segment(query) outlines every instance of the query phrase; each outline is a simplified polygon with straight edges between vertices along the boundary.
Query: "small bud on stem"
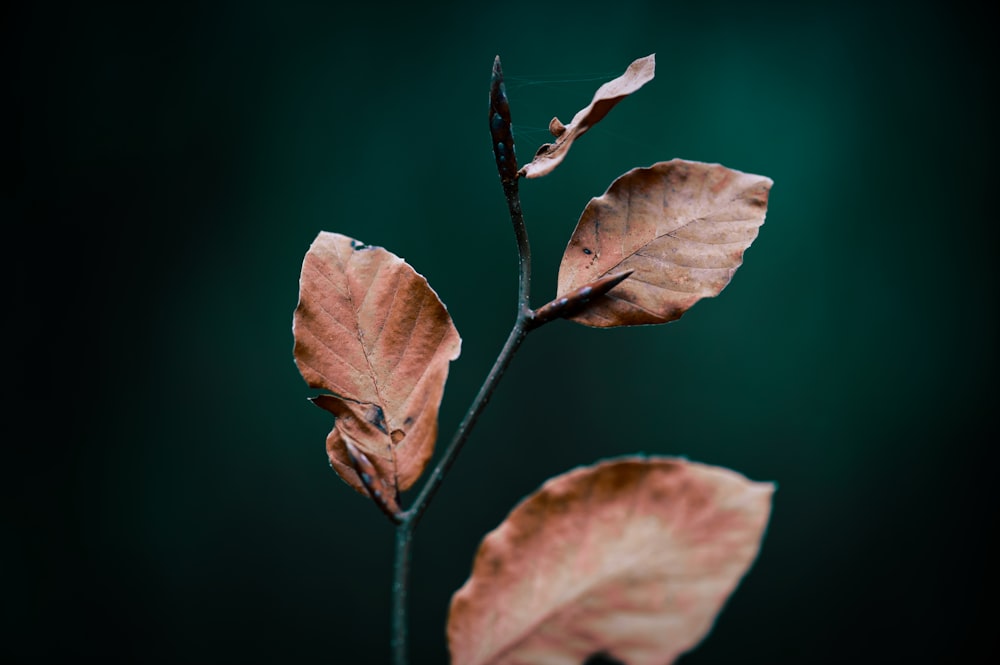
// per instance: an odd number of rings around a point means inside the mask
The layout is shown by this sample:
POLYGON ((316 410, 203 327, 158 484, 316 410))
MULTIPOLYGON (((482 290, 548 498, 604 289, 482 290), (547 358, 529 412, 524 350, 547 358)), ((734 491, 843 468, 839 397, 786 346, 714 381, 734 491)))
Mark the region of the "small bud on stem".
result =
POLYGON ((399 523, 401 511, 396 498, 396 490, 388 491, 378 471, 364 453, 360 451, 357 447, 345 438, 344 442, 350 463, 358 475, 363 485, 371 498, 379 508, 384 513, 395 523, 399 523))
POLYGON ((557 318, 568 318, 581 311, 592 301, 606 294, 632 274, 634 270, 629 270, 604 276, 577 289, 570 293, 553 300, 534 311, 533 325, 537 326, 557 318))
POLYGON ((490 90, 489 124, 498 172, 505 187, 516 180, 518 170, 511 127, 511 119, 509 102, 507 98, 499 55, 494 60, 490 90))

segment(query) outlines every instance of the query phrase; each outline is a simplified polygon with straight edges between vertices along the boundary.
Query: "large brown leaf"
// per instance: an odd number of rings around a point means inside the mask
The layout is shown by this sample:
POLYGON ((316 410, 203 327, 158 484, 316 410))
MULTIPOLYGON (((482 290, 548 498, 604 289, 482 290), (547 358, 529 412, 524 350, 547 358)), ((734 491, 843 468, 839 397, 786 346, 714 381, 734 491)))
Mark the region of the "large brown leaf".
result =
POLYGON ((299 299, 293 322, 295 362, 309 386, 331 391, 313 400, 337 417, 326 442, 330 463, 340 476, 358 491, 367 494, 344 444, 349 441, 371 461, 381 478, 381 485, 400 491, 411 487, 432 456, 437 433, 437 417, 450 362, 459 356, 461 340, 444 305, 425 280, 402 259, 380 247, 370 247, 344 235, 321 232, 313 242, 302 264, 299 299))
POLYGON ((718 165, 676 159, 629 171, 615 180, 604 195, 592 199, 585 209, 565 251, 558 275, 558 293, 567 294, 607 274, 635 271, 609 293, 593 300, 586 309, 569 318, 585 325, 600 327, 665 323, 677 319, 699 299, 718 295, 731 279, 764 222, 772 179, 744 173, 718 165))
POLYGON ((655 71, 655 53, 632 62, 624 74, 600 86, 589 105, 579 111, 568 125, 564 125, 555 117, 550 122, 549 129, 557 141, 542 145, 536 153, 532 161, 521 168, 520 175, 529 178, 541 177, 549 173, 561 163, 573 142, 606 116, 615 105, 653 79, 655 71))
POLYGON ((631 665, 666 665, 699 643, 711 628, 715 618, 757 556, 770 511, 773 484, 752 482, 732 471, 671 458, 630 457, 607 461, 553 478, 513 510, 506 520, 483 540, 475 559, 471 577, 452 599, 447 629, 453 665, 578 665, 593 654, 603 653, 631 665))

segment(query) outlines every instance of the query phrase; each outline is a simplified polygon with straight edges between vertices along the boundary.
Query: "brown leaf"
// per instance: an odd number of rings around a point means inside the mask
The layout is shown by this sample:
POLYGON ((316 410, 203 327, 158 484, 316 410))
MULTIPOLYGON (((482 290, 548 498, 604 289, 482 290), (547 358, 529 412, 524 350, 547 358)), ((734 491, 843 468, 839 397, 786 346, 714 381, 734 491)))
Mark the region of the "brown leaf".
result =
POLYGON ((631 276, 604 296, 596 299, 570 319, 589 326, 602 327, 664 323, 677 319, 700 299, 718 295, 729 282, 764 222, 772 179, 740 172, 718 165, 677 159, 631 170, 614 181, 605 194, 589 201, 563 255, 558 278, 558 294, 569 293, 610 273, 634 270, 631 276))
POLYGON ((635 60, 620 77, 607 82, 598 89, 589 105, 577 113, 568 125, 563 125, 557 118, 553 118, 549 126, 550 131, 556 139, 555 143, 542 145, 531 162, 522 167, 519 173, 528 178, 534 178, 546 175, 561 163, 573 142, 577 138, 606 116, 611 109, 624 98, 640 89, 643 85, 653 79, 655 70, 655 53, 651 55, 635 60))
POLYGON ((606 461, 552 478, 514 509, 504 522, 483 540, 475 559, 471 577, 452 599, 447 630, 453 665, 578 664, 598 651, 631 665, 666 665, 698 644, 709 631, 719 611, 756 558, 770 512, 773 484, 752 482, 728 469, 691 463, 681 459, 629 457, 606 461))
POLYGON ((322 231, 312 243, 302 265, 299 300, 293 319, 294 355, 299 370, 310 387, 331 391, 314 399, 315 403, 337 416, 326 442, 331 465, 346 482, 363 494, 367 494, 344 444, 349 441, 368 458, 380 476, 381 485, 400 491, 412 486, 432 455, 437 433, 437 417, 450 362, 459 356, 461 340, 443 303, 421 275, 417 274, 405 261, 382 248, 368 246, 343 235, 322 231))

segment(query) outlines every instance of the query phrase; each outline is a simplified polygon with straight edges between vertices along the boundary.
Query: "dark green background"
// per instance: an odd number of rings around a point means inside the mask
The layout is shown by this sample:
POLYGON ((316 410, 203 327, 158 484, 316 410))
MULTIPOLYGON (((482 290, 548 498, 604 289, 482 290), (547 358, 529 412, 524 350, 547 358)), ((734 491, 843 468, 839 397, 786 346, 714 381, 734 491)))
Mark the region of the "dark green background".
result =
POLYGON ((463 337, 463 356, 453 364, 441 412, 442 438, 449 437, 503 342, 514 316, 517 256, 490 149, 485 109, 492 58, 503 57, 520 154, 533 154, 552 115, 567 120, 634 59, 656 52, 658 75, 579 142, 557 172, 523 185, 523 202, 535 255, 535 304, 553 297, 560 254, 584 205, 627 169, 675 157, 720 163, 775 180, 766 223, 729 288, 669 326, 599 331, 559 321, 529 337, 416 535, 412 597, 414 663, 446 663, 444 628, 449 596, 466 580, 477 543, 514 504, 551 475, 606 457, 635 452, 681 455, 779 484, 762 554, 702 646, 683 663, 970 662, 992 600, 989 537, 995 530, 993 414, 997 398, 995 115, 985 100, 996 88, 989 21, 952 3, 681 3, 620 1, 608 3, 366 3, 34 4, 4 10, 4 156, 12 168, 3 186, 9 403, 5 425, 2 658, 7 662, 386 663, 393 530, 375 508, 345 486, 327 466, 323 442, 332 419, 313 405, 292 360, 291 320, 302 256, 319 230, 337 231, 390 249, 423 273, 448 306, 463 337))

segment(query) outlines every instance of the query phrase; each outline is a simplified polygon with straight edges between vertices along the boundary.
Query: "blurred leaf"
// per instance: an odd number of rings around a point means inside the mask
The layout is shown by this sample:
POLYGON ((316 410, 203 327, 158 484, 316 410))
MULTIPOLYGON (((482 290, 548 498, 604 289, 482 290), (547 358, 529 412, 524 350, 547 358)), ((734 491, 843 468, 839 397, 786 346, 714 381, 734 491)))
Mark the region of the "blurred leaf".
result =
POLYGON ((577 138, 606 116, 617 103, 640 88, 654 77, 655 67, 655 53, 632 62, 623 75, 604 84, 597 90, 590 104, 578 112, 568 125, 563 125, 556 117, 550 121, 549 130, 556 139, 555 143, 541 145, 532 161, 521 168, 520 174, 528 178, 534 178, 546 175, 561 163, 573 142, 577 138))
POLYGON ((731 280, 764 221, 772 181, 768 177, 742 173, 722 166, 676 159, 629 171, 614 181, 605 194, 589 201, 565 250, 558 275, 558 293, 567 294, 609 274, 632 270, 631 276, 606 294, 593 300, 570 319, 586 325, 600 327, 665 323, 677 319, 700 299, 718 295, 731 280))
POLYGON ((551 479, 514 509, 504 522, 484 538, 475 559, 471 577, 452 599, 447 629, 453 665, 578 664, 597 654, 633 665, 666 665, 699 643, 710 629, 720 609, 755 560, 769 518, 773 484, 752 482, 733 471, 672 458, 628 457, 605 461, 551 479))
POLYGON ((293 318, 294 356, 299 370, 310 387, 331 391, 313 400, 337 417, 327 440, 328 455, 335 471, 357 491, 367 494, 344 444, 349 440, 371 463, 380 477, 378 484, 402 491, 413 485, 432 455, 437 433, 437 417, 450 362, 459 356, 461 340, 446 308, 422 276, 416 273, 405 261, 382 248, 367 246, 344 235, 322 232, 317 236, 305 256, 301 271, 299 301, 293 318))

